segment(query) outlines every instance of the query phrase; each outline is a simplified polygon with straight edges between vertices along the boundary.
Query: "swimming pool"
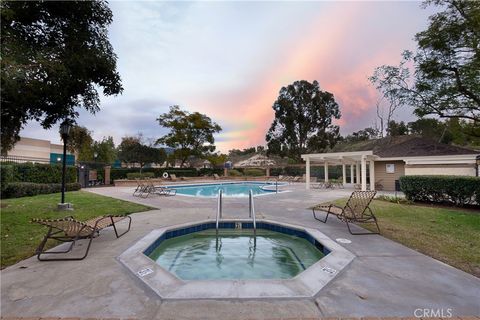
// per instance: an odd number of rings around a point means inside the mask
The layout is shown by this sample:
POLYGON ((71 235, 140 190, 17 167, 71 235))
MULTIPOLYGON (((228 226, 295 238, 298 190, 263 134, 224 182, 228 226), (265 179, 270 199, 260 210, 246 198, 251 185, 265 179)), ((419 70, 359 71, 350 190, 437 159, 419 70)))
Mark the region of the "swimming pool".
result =
POLYGON ((217 197, 219 190, 222 190, 223 196, 228 197, 248 197, 250 189, 254 195, 262 195, 276 193, 276 189, 275 184, 263 182, 225 182, 223 183, 202 184, 190 185, 180 185, 170 186, 167 188, 173 188, 177 190, 177 194, 188 196, 203 197, 217 197))

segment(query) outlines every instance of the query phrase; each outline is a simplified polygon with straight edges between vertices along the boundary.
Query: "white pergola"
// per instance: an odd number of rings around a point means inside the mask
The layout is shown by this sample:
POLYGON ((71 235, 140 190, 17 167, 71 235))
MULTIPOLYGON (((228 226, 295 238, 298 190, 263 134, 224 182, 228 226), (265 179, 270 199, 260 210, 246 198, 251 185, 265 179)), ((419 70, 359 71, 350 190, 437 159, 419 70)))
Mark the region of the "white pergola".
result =
POLYGON ((325 174, 325 182, 328 182, 328 169, 329 165, 342 165, 343 185, 347 184, 346 174, 347 166, 350 166, 350 183, 352 184, 356 183, 361 185, 361 190, 366 191, 367 189, 367 162, 369 166, 370 186, 370 190, 375 190, 375 177, 374 162, 377 156, 373 155, 373 151, 369 151, 344 152, 309 154, 305 154, 301 156, 306 163, 306 190, 310 189, 310 172, 311 166, 315 164, 324 166, 325 174), (355 170, 356 176, 354 174, 355 170))

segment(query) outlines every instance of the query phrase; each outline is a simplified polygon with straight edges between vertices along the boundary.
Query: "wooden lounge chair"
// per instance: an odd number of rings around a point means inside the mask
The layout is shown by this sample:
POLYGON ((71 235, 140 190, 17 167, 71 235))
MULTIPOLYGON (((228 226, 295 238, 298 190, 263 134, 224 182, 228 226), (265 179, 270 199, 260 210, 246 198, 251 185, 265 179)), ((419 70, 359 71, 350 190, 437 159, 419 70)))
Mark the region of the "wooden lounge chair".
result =
POLYGON ((114 231, 117 238, 121 237, 130 230, 131 224, 131 216, 121 216, 109 215, 105 216, 99 217, 83 222, 76 220, 71 216, 60 219, 51 220, 45 219, 34 219, 30 221, 33 223, 37 223, 49 227, 48 232, 40 244, 36 251, 38 260, 43 261, 83 260, 88 254, 93 238, 99 235, 100 230, 113 226, 114 231), (72 250, 77 240, 81 240, 82 239, 89 239, 84 255, 80 257, 44 258, 41 255, 45 256, 59 254, 66 254, 72 250), (66 251, 45 251, 45 245, 49 239, 51 239, 63 242, 72 242, 66 251), (116 224, 116 223, 128 218, 128 229, 119 235, 116 224))
POLYGON ((377 219, 373 213, 369 205, 375 196, 376 191, 354 191, 343 208, 332 204, 314 206, 312 210, 314 218, 326 224, 326 222, 330 214, 336 215, 342 221, 346 222, 349 231, 352 235, 375 234, 380 234, 380 229, 378 225, 377 219), (353 233, 350 227, 350 223, 375 223, 378 231, 376 232, 369 232, 353 233), (316 215, 316 210, 327 212, 325 219, 319 219, 316 215))

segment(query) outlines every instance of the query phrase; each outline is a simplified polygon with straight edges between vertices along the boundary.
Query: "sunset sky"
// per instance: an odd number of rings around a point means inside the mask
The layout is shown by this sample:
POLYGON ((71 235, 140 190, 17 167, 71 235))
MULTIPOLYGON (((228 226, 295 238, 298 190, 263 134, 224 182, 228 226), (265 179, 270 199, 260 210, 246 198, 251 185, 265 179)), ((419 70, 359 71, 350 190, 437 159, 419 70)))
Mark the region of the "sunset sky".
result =
MULTIPOLYGON (((377 65, 398 63, 402 50, 415 48, 414 35, 425 28, 432 9, 422 9, 419 2, 143 2, 109 2, 115 18, 110 30, 110 39, 118 58, 118 70, 121 74, 124 90, 122 96, 102 98, 101 111, 94 116, 82 111, 78 123, 92 130, 96 139, 111 135, 118 144, 123 136, 142 132, 147 138, 158 138, 167 132, 155 121, 159 114, 166 112, 169 106, 177 104, 190 111, 205 113, 222 126, 223 130, 216 138, 217 146, 221 151, 265 144, 265 134, 273 119, 272 105, 281 87, 298 80, 319 81, 321 89, 333 93, 341 108, 342 118, 338 121, 343 135, 373 125, 377 93, 367 80, 377 65)), ((30 123, 20 135, 48 139, 59 143, 58 129, 44 130, 35 123, 30 123)), ((411 110, 404 109, 397 114, 397 119, 411 119, 411 110)))

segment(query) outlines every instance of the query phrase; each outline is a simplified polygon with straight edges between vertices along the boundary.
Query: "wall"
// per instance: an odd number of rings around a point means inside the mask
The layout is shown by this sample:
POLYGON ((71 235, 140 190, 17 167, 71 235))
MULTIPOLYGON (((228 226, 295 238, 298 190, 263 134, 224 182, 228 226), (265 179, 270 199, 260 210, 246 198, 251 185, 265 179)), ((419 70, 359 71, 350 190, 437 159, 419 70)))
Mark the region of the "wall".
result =
POLYGON ((405 175, 447 175, 470 176, 476 176, 476 166, 473 164, 420 164, 416 165, 405 165, 405 175))
POLYGON ((404 161, 375 161, 375 183, 379 183, 383 186, 383 190, 390 191, 395 191, 395 180, 399 180, 401 176, 405 175, 405 165, 404 161), (395 164, 395 173, 386 173, 386 164, 395 164))
MULTIPOLYGON (((52 144, 47 140, 37 139, 31 138, 21 137, 21 139, 17 142, 12 150, 8 151, 7 156, 9 156, 21 158, 25 158, 25 161, 43 161, 46 163, 58 163, 57 159, 60 155, 61 158, 63 154, 63 145, 59 144, 52 144)), ((67 151, 67 165, 74 165, 75 161, 74 155, 67 151)))

